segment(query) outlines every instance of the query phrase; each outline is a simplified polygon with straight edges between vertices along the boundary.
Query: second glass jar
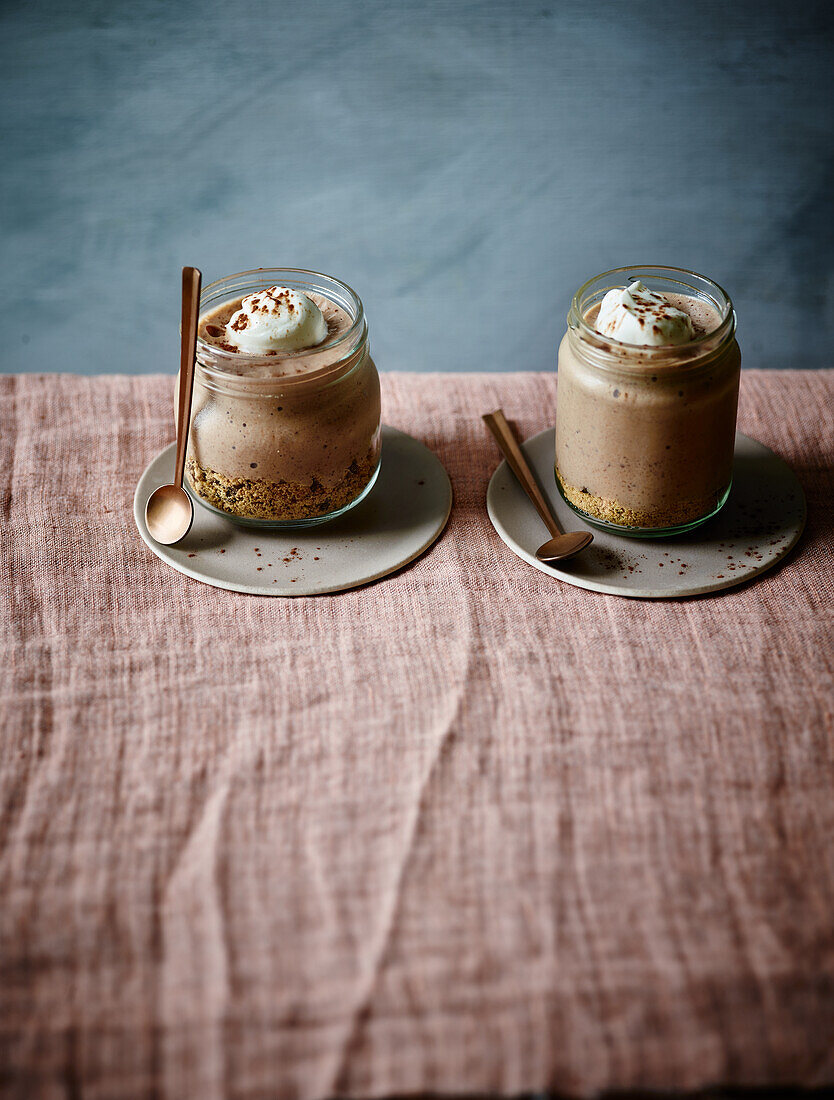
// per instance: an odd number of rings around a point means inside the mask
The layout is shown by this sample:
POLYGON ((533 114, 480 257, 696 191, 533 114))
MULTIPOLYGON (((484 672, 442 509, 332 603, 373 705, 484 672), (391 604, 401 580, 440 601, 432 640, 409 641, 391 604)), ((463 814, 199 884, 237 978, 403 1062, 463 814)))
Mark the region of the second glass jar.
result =
POLYGON ((741 356, 735 337, 735 317, 730 298, 716 283, 692 272, 666 267, 632 267, 609 271, 585 283, 574 297, 568 319, 568 330, 559 347, 555 471, 557 483, 566 502, 586 521, 624 534, 646 537, 672 535, 695 527, 719 511, 730 494, 741 356), (647 347, 625 344, 596 332, 591 321, 606 291, 639 280, 652 290, 682 298, 694 298, 714 321, 716 326, 684 345, 647 347))

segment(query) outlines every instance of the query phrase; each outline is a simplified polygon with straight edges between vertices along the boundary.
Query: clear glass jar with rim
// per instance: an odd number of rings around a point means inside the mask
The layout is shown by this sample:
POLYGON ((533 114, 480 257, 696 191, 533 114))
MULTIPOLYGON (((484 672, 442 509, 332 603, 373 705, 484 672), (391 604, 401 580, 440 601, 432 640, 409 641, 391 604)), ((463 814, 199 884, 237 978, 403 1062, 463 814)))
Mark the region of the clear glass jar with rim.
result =
POLYGON ((730 298, 720 286, 703 276, 677 268, 645 266, 614 269, 585 282, 571 301, 567 332, 559 347, 555 469, 557 485, 565 501, 586 521, 624 535, 652 537, 682 533, 710 519, 725 505, 731 487, 741 355, 735 338, 736 318, 730 298), (685 297, 694 318, 706 323, 688 344, 645 347, 624 343, 596 332, 592 322, 603 296, 611 289, 626 286, 638 279, 679 306, 685 297))
POLYGON ((349 286, 329 276, 300 269, 261 269, 230 275, 203 288, 192 407, 186 466, 186 487, 197 502, 241 525, 274 528, 304 527, 328 521, 356 506, 369 493, 378 476, 380 459, 380 391, 378 373, 370 355, 367 323, 361 299, 349 286), (245 354, 228 344, 212 342, 204 326, 220 307, 277 284, 334 304, 346 315, 336 335, 309 349, 260 355, 245 354))

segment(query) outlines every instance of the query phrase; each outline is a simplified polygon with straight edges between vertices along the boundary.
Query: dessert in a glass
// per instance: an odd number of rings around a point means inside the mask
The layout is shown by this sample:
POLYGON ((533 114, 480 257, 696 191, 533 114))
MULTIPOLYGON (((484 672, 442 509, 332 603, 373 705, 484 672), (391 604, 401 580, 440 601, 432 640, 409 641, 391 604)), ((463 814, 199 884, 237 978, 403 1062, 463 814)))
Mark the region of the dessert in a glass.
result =
POLYGON ((360 298, 349 286, 331 277, 297 269, 259 269, 223 278, 203 289, 191 421, 186 467, 188 487, 199 502, 247 526, 298 527, 324 522, 348 510, 366 496, 378 475, 380 456, 380 392, 378 375, 369 350, 367 323, 360 298))
POLYGON ((730 298, 715 282, 693 272, 667 267, 628 267, 607 272, 585 283, 572 299, 567 332, 559 347, 555 470, 557 483, 566 502, 588 522, 628 535, 647 537, 676 534, 701 524, 722 509, 731 487, 741 356, 735 337, 735 316, 730 298))

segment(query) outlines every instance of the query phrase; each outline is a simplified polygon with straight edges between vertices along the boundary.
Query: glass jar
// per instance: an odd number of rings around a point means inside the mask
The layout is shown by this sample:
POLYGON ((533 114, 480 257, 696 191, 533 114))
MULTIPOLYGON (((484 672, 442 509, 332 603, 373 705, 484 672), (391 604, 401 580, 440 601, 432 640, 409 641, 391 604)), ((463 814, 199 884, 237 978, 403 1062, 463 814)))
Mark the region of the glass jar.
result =
POLYGON ((380 391, 378 373, 369 352, 368 330, 361 299, 351 288, 331 277, 300 269, 258 269, 226 277, 205 287, 201 296, 201 335, 198 339, 186 473, 187 488, 197 502, 241 525, 274 528, 304 527, 328 521, 354 507, 369 493, 378 475, 380 459, 380 391), (245 354, 230 345, 209 342, 204 329, 206 318, 221 305, 276 285, 326 299, 347 313, 346 330, 310 349, 257 355, 245 354))
POLYGON ((668 267, 636 267, 611 270, 582 285, 571 302, 567 332, 559 347, 555 471, 559 491, 570 507, 589 523, 627 535, 646 537, 672 535, 694 528, 716 514, 726 502, 731 486, 741 355, 735 336, 736 319, 729 296, 714 282, 692 272, 668 267), (693 309, 711 317, 715 327, 683 345, 648 347, 626 344, 596 332, 591 322, 605 293, 639 279, 652 291, 696 299, 693 309))

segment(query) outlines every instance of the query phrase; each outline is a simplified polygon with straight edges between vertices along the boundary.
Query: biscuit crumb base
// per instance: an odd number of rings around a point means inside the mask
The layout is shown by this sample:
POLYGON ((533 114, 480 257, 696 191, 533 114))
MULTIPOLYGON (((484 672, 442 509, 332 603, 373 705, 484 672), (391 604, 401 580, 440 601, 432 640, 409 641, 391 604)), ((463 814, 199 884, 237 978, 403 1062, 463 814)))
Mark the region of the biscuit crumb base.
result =
POLYGON ((661 529, 681 526, 710 515, 717 507, 721 495, 714 493, 700 499, 680 501, 673 506, 654 509, 634 508, 622 502, 594 495, 584 488, 577 488, 564 481, 556 467, 555 474, 565 499, 582 512, 600 520, 620 526, 648 529, 661 529))
POLYGON ((244 518, 284 521, 317 518, 344 508, 359 496, 373 476, 378 459, 373 447, 362 461, 354 460, 341 479, 334 485, 326 487, 315 477, 308 483, 230 477, 196 462, 193 458, 189 458, 186 469, 191 486, 200 497, 221 511, 244 518))

